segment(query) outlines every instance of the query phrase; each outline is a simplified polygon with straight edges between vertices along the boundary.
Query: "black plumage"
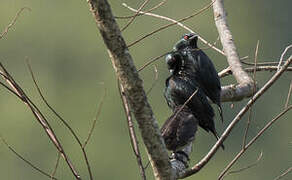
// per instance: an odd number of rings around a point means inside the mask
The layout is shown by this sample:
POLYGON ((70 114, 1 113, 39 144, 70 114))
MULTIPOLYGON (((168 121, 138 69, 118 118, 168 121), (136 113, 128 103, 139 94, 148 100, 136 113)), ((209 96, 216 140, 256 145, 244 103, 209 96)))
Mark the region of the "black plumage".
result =
POLYGON ((166 87, 164 93, 165 98, 169 107, 175 112, 177 107, 184 104, 195 91, 197 92, 190 101, 186 105, 194 116, 198 121, 200 127, 201 127, 208 132, 211 131, 217 139, 219 138, 217 132, 216 134, 215 126, 213 118, 214 118, 214 111, 211 105, 210 105, 204 92, 199 85, 195 80, 194 73, 190 71, 188 66, 192 66, 192 62, 188 60, 186 62, 183 54, 179 51, 173 51, 166 56, 166 60, 168 67, 169 71, 171 72, 171 76, 167 78, 166 83, 166 87))
POLYGON ((163 125, 161 129, 161 133, 163 138, 165 142, 166 148, 174 152, 178 152, 183 149, 183 148, 194 140, 197 129, 198 122, 197 120, 188 107, 186 106, 182 108, 182 106, 177 106, 174 111, 173 115, 168 118, 163 125))
POLYGON ((184 71, 188 71, 189 74, 192 74, 193 80, 197 82, 199 86, 204 92, 211 101, 217 105, 218 105, 218 109, 220 114, 221 119, 223 122, 223 116, 221 102, 221 85, 219 77, 217 72, 211 60, 202 50, 198 48, 197 43, 198 38, 196 34, 191 33, 189 34, 185 34, 182 39, 177 42, 174 47, 174 51, 180 51, 183 56, 184 62, 188 65, 183 66, 184 71))

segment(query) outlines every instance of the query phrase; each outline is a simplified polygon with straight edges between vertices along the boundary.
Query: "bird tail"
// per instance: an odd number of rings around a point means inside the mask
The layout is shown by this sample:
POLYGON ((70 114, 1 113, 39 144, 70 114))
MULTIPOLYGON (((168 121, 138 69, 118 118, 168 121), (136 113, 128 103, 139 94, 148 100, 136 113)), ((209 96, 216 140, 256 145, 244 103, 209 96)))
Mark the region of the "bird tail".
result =
MULTIPOLYGON (((219 138, 220 138, 215 130, 212 131, 213 134, 217 140, 218 142, 219 138)), ((224 151, 225 148, 222 142, 221 147, 224 151)))
POLYGON ((220 116, 222 124, 223 122, 223 113, 222 109, 221 104, 218 104, 218 109, 220 116))

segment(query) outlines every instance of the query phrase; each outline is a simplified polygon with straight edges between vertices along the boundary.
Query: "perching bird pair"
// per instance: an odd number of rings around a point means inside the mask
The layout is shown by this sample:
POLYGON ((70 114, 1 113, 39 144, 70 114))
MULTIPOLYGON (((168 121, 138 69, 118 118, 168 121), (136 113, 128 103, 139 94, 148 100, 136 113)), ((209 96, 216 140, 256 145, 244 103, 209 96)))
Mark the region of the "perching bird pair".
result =
MULTIPOLYGON (((223 118, 220 98, 221 88, 220 80, 212 62, 204 52, 197 47, 198 36, 192 33, 184 35, 182 39, 175 44, 173 51, 166 55, 166 62, 171 75, 167 78, 164 96, 168 105, 173 110, 173 115, 166 120, 161 129, 162 136, 164 139, 167 149, 172 151, 175 153, 180 153, 183 148, 194 140, 198 125, 208 132, 212 132, 218 141, 219 137, 215 129, 214 118, 214 111, 208 100, 210 100, 218 106, 218 107, 222 122, 223 118)), ((224 149, 223 144, 222 147, 224 149)))

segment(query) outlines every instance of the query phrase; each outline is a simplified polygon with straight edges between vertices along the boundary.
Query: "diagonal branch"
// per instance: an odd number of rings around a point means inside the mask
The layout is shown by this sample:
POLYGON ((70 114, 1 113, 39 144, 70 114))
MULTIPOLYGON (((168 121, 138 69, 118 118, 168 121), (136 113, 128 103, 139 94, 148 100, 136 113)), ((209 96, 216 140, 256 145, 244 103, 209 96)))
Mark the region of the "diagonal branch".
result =
POLYGON ((131 109, 138 123, 142 137, 146 147, 154 172, 156 179, 174 179, 173 174, 166 149, 156 120, 147 99, 146 94, 143 88, 142 80, 140 79, 132 58, 125 42, 121 34, 121 32, 116 22, 112 13, 111 8, 107 0, 87 0, 99 30, 107 47, 108 51, 110 57, 117 76, 124 90, 127 101, 128 100, 131 109))
MULTIPOLYGON (((39 86, 38 85, 37 81, 34 74, 31 66, 28 59, 26 59, 26 62, 30 73, 34 84, 41 98, 46 105, 58 118, 65 126, 70 132, 73 136, 75 140, 76 140, 82 151, 83 156, 85 160, 89 175, 90 175, 90 180, 93 180, 93 176, 91 170, 91 169, 87 155, 86 151, 85 150, 85 145, 86 145, 89 138, 86 141, 84 147, 82 144, 79 138, 75 132, 65 119, 51 106, 44 96, 39 86)), ((99 107, 101 110, 102 105, 101 103, 101 106, 99 107)))
POLYGON ((25 10, 31 11, 31 9, 27 7, 24 7, 20 9, 15 16, 11 22, 4 30, 1 34, 0 32, 0 39, 1 39, 8 33, 9 29, 13 27, 17 21, 17 20, 22 12, 25 10))
POLYGON ((131 18, 123 28, 121 28, 122 33, 126 28, 128 28, 130 25, 135 19, 140 12, 147 4, 147 2, 148 4, 150 0, 145 0, 143 4, 139 7, 137 11, 134 15, 132 18, 131 16, 131 18))
POLYGON ((285 71, 286 69, 292 61, 292 57, 290 57, 281 68, 280 70, 276 72, 268 82, 255 94, 241 110, 232 121, 223 133, 219 139, 207 154, 204 158, 184 174, 181 178, 184 178, 196 173, 200 171, 210 160, 215 154, 224 141, 229 135, 232 130, 235 126, 241 119, 243 116, 249 109, 254 103, 257 99, 261 97, 274 83, 285 71))
MULTIPOLYGON (((236 100, 240 100, 246 97, 248 97, 252 95, 254 83, 251 77, 243 70, 238 53, 235 46, 231 32, 229 29, 227 22, 227 14, 224 9, 223 2, 223 0, 216 0, 213 4, 213 9, 215 22, 225 54, 227 58, 227 60, 234 77, 239 84, 233 88, 237 88, 235 89, 230 88, 232 90, 239 93, 240 92, 237 97, 236 100)), ((223 93, 225 93, 226 89, 223 88, 223 93)))
POLYGON ((144 169, 142 161, 140 152, 136 135, 132 118, 132 114, 130 111, 129 104, 125 96, 124 91, 118 80, 118 87, 120 96, 123 103, 123 106, 127 120, 129 133, 131 141, 131 145, 135 154, 140 171, 141 178, 144 180, 146 180, 145 169, 144 169))
MULTIPOLYGON (((165 16, 160 15, 152 13, 140 11, 133 8, 124 3, 123 6, 124 6, 130 10, 140 14, 154 17, 161 19, 166 20, 170 22, 174 23, 183 28, 192 33, 195 33, 193 30, 182 23, 181 24, 182 20, 178 20, 178 21, 165 16)), ((196 32, 196 34, 197 34, 199 39, 205 44, 211 48, 212 48, 216 51, 223 55, 225 55, 223 51, 222 51, 216 47, 215 46, 215 45, 210 43, 201 36, 196 32)), ((203 10, 205 10, 205 8, 211 6, 212 4, 212 3, 202 9, 203 10)), ((185 18, 189 18, 193 17, 192 15, 185 18)), ((200 11, 198 12, 202 12, 204 11, 200 11)), ((197 12, 196 15, 198 14, 197 12)), ((185 19, 184 17, 183 19, 185 19)))
POLYGON ((41 173, 42 174, 46 176, 51 178, 52 179, 57 180, 57 178, 52 175, 49 174, 36 166, 31 162, 26 159, 20 154, 11 146, 10 146, 4 138, 0 135, 0 139, 7 147, 7 148, 19 158, 24 161, 24 162, 30 166, 34 169, 41 173))
POLYGON ((286 113, 290 110, 292 109, 292 105, 286 108, 281 112, 274 118, 261 129, 257 135, 252 138, 252 140, 250 140, 248 144, 244 146, 241 150, 234 158, 224 169, 220 174, 218 178, 218 180, 222 180, 225 175, 227 172, 238 160, 246 151, 261 135, 262 137, 262 135, 266 130, 270 128, 273 123, 275 122, 286 113))
MULTIPOLYGON (((0 73, 2 77, 11 87, 11 89, 7 89, 14 94, 19 98, 21 99, 24 104, 28 106, 28 107, 31 111, 36 119, 42 127, 46 133, 53 144, 54 144, 58 151, 59 151, 69 167, 71 171, 77 180, 81 179, 79 174, 70 160, 68 156, 65 152, 59 140, 54 131, 47 120, 43 114, 39 109, 31 100, 25 93, 23 90, 16 82, 1 63, 0 64, 0 68, 1 66, 2 70, 0 70, 0 73)), ((7 88, 7 85, 3 87, 7 88)), ((2 82, 1 85, 3 85, 2 82)))

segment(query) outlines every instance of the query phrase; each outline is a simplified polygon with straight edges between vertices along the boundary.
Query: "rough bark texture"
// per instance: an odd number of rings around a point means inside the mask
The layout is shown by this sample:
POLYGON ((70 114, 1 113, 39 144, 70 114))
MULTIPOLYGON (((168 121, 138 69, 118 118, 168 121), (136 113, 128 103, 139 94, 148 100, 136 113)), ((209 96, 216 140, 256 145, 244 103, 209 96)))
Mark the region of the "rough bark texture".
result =
POLYGON ((131 109, 138 123, 142 137, 147 149, 156 179, 173 179, 173 174, 165 146, 161 137, 159 128, 145 94, 143 87, 142 81, 139 77, 131 56, 117 24, 112 13, 109 3, 105 0, 88 0, 91 12, 92 12, 96 21, 99 30, 108 49, 108 52, 117 75, 124 90, 126 96, 130 104, 131 109))

